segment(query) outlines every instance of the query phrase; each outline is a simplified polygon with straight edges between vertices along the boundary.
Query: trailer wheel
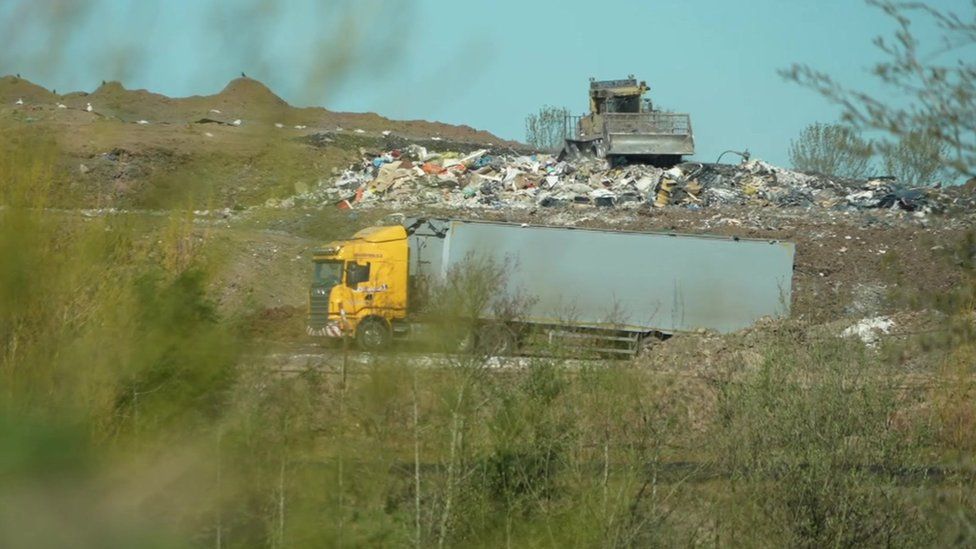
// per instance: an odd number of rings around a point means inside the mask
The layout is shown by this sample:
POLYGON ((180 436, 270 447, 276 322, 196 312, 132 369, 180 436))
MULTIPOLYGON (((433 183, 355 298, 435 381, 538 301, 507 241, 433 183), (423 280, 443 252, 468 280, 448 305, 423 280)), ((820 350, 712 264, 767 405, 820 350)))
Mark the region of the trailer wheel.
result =
POLYGON ((389 346, 392 336, 386 322, 377 318, 367 318, 360 323, 356 332, 356 341, 360 349, 367 351, 378 351, 384 349, 389 346))
POLYGON ((491 355, 509 355, 515 353, 517 345, 517 339, 514 333, 506 324, 497 323, 486 324, 479 332, 477 339, 477 345, 480 352, 491 355))

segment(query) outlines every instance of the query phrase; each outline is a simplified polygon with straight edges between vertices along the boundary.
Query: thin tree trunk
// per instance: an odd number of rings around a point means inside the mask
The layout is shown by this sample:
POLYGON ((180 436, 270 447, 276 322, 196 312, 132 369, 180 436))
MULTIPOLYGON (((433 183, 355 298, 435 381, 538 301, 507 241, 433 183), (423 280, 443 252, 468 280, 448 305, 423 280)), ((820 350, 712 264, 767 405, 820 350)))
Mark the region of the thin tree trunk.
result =
POLYGON ((604 463, 602 484, 603 492, 603 510, 604 518, 606 519, 608 512, 608 491, 609 469, 609 435, 607 432, 604 445, 604 463))
POLYGON ((217 508, 215 545, 216 549, 222 549, 222 463, 221 454, 222 428, 218 427, 217 438, 217 485, 216 489, 217 495, 217 508))
POLYGON ((413 374, 413 412, 414 434, 414 452, 415 496, 415 544, 419 549, 422 540, 421 523, 421 487, 420 464, 420 446, 419 423, 418 389, 417 382, 417 371, 415 366, 413 374))
MULTIPOLYGON (((338 462, 338 515, 337 547, 343 547, 344 543, 344 474, 343 451, 342 445, 339 443, 338 462)), ((344 433, 345 396, 346 392, 346 381, 348 358, 349 337, 343 337, 342 372, 340 385, 339 406, 339 422, 338 420, 340 443, 344 433)))
POLYGON ((279 478, 278 519, 278 543, 279 547, 284 547, 285 509, 285 480, 286 458, 283 452, 280 463, 279 478))
POLYGON ((462 420, 459 411, 462 405, 465 389, 463 384, 459 392, 456 406, 453 415, 450 452, 448 468, 447 487, 445 499, 445 504, 440 523, 440 529, 438 543, 439 549, 444 546, 446 539, 448 522, 450 517, 453 499, 455 476, 457 447, 459 446, 462 435, 461 430, 462 420))

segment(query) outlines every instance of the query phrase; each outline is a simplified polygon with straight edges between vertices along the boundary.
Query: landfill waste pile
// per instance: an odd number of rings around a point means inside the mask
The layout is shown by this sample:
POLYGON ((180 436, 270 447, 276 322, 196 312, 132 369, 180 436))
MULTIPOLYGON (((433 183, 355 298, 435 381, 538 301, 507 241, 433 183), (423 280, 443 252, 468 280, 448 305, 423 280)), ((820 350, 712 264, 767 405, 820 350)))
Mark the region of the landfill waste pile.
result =
POLYGON ((908 188, 891 178, 855 180, 791 171, 754 159, 736 165, 685 163, 666 170, 643 164, 613 165, 602 159, 559 160, 553 155, 492 154, 487 148, 465 154, 453 152, 434 152, 413 143, 405 148, 375 153, 361 150, 361 162, 320 181, 318 186, 285 200, 269 199, 268 207, 321 206, 332 204, 340 208, 383 207, 387 208, 424 207, 506 209, 556 208, 576 204, 610 208, 681 207, 693 210, 725 205, 771 206, 793 208, 857 211, 871 209, 892 209, 924 214, 974 206, 973 194, 935 187, 908 188))

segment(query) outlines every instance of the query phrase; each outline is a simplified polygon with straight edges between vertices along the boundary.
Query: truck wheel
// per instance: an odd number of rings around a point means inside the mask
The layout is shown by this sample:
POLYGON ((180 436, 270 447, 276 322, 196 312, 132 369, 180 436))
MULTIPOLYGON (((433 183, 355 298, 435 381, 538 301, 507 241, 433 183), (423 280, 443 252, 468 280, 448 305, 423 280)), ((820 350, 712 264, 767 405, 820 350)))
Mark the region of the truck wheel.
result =
POLYGON ((515 335, 509 327, 503 324, 487 324, 479 331, 477 339, 478 349, 483 353, 491 355, 507 355, 514 354, 517 344, 515 335))
POLYGON ((387 325, 383 320, 375 318, 369 318, 362 321, 359 325, 356 332, 356 340, 360 349, 367 351, 376 351, 384 349, 389 346, 392 337, 389 329, 387 325))

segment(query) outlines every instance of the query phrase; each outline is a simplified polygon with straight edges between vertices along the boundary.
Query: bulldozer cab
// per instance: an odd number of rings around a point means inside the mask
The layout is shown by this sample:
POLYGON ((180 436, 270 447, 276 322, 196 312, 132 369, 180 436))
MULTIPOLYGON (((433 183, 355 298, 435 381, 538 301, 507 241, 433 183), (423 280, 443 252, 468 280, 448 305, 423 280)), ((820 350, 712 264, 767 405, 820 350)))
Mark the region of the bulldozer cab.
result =
POLYGON ((644 81, 638 83, 633 77, 623 80, 597 81, 590 79, 590 114, 621 113, 634 113, 645 112, 645 106, 650 112, 650 99, 642 97, 649 89, 644 81))

